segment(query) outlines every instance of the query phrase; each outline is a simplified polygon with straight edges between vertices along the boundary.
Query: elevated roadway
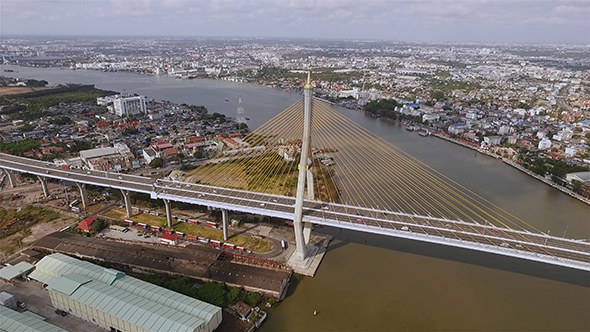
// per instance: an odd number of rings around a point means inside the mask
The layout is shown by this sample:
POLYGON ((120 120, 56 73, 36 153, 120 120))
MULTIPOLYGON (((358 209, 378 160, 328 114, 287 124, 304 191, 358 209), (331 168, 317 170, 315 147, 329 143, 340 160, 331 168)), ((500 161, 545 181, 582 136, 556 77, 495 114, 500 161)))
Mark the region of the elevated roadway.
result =
MULTIPOLYGON (((499 227, 487 224, 470 223, 427 216, 421 216, 376 209, 305 200, 303 206, 303 220, 314 224, 347 229, 475 250, 583 270, 590 271, 590 243, 583 240, 575 240, 560 238, 538 233, 499 227)), ((50 178, 84 184, 93 185, 149 194, 152 199, 161 199, 208 206, 216 208, 293 220, 295 198, 189 183, 158 180, 146 177, 108 172, 77 169, 69 169, 58 167, 52 163, 14 156, 0 153, 0 168, 13 171, 33 174, 45 178, 50 178)))

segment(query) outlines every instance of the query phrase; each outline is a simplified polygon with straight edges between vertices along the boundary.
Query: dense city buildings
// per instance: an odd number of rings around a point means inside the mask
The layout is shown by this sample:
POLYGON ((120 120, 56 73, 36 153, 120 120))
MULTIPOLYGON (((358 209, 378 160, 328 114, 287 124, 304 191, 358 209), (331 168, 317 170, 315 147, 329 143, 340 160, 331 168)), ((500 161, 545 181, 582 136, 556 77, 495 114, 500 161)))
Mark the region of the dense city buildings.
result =
MULTIPOLYGON (((466 146, 526 164, 530 168, 535 162, 566 163, 568 172, 590 165, 590 55, 590 50, 585 45, 441 44, 364 41, 331 41, 232 39, 137 39, 131 43, 124 39, 89 38, 63 39, 46 43, 44 39, 27 39, 7 38, 0 45, 3 63, 39 67, 54 66, 76 70, 124 71, 152 75, 165 75, 179 79, 208 78, 252 83, 290 91, 300 91, 305 69, 312 69, 314 93, 329 102, 367 112, 374 117, 403 122, 409 130, 446 137, 466 146)), ((156 157, 171 161, 180 156, 206 157, 236 144, 236 137, 219 138, 219 134, 230 135, 237 134, 233 126, 244 121, 242 114, 227 123, 223 117, 212 117, 213 121, 185 122, 188 118, 199 119, 198 113, 184 106, 155 101, 142 96, 124 94, 99 97, 96 104, 107 108, 75 122, 78 136, 93 130, 100 135, 94 137, 95 143, 106 144, 119 134, 134 134, 128 147, 145 157, 139 160, 149 163, 156 157), (141 146, 150 133, 165 133, 156 144, 141 146), (188 141, 195 135, 204 138, 199 142, 188 141)), ((25 139, 42 137, 48 133, 37 125, 21 134, 25 139)), ((565 182, 565 173, 532 167, 538 174, 552 176, 559 182, 565 182)), ((33 85, 33 81, 4 79, 4 85, 33 85)), ((53 152, 49 146, 45 151, 29 151, 31 155, 42 156, 53 152)), ((5 121, 20 121, 2 111, 5 121)), ((6 141, 15 138, 2 134, 6 141)), ((131 140, 123 135, 124 142, 131 140)), ((89 110, 97 107, 88 105, 89 110)))

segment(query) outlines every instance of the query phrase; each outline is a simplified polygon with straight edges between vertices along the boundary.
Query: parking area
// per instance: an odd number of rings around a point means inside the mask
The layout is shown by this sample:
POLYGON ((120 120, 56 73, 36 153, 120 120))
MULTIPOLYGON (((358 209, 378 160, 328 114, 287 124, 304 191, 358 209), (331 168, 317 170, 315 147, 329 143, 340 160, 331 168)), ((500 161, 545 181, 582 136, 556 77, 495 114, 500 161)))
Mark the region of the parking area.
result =
POLYGON ((98 234, 98 238, 103 237, 114 239, 117 239, 131 241, 157 243, 160 241, 159 237, 151 235, 153 233, 148 230, 135 227, 129 227, 127 232, 122 232, 115 230, 107 228, 98 234))
POLYGON ((17 300, 26 304, 26 308, 18 310, 21 312, 29 311, 46 318, 47 322, 73 332, 81 331, 90 332, 103 332, 107 330, 69 314, 64 317, 56 313, 56 308, 52 306, 48 291, 44 289, 41 283, 34 281, 26 281, 16 280, 11 283, 0 281, 0 291, 4 291, 14 295, 17 300))

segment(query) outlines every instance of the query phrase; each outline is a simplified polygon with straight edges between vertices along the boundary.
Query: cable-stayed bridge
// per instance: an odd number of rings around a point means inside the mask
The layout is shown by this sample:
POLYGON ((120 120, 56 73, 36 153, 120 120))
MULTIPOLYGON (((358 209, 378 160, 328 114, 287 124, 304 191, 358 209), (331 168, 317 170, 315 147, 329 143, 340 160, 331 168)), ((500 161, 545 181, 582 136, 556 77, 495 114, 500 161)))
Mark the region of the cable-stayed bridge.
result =
POLYGON ((75 182, 81 190, 83 204, 86 204, 85 184, 121 189, 129 215, 131 215, 129 192, 147 193, 154 199, 164 199, 170 224, 171 220, 170 200, 223 209, 224 235, 227 236, 227 211, 236 211, 294 220, 298 255, 307 256, 306 246, 312 224, 324 225, 481 251, 590 271, 590 243, 549 236, 470 191, 365 130, 322 103, 311 98, 311 86, 309 80, 303 99, 242 139, 229 140, 232 147, 223 151, 209 162, 190 173, 182 183, 145 177, 91 170, 64 169, 43 161, 0 154, 0 167, 7 171, 10 181, 12 172, 23 172, 37 175, 46 191, 46 178, 75 182))

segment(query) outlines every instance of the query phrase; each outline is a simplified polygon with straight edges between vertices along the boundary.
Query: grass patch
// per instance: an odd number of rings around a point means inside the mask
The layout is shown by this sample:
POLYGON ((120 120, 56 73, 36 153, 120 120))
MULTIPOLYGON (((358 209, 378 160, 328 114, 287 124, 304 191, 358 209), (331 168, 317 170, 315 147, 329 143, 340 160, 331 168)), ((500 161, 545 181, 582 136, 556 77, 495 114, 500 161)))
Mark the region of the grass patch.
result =
MULTIPOLYGON (((298 172, 298 163, 285 161, 281 155, 274 151, 262 153, 258 155, 232 159, 215 164, 207 164, 190 171, 184 181, 198 183, 221 187, 286 196, 295 196, 296 192, 298 172), (255 168, 251 165, 260 165, 255 168)), ((329 202, 339 202, 339 192, 334 181, 333 170, 327 170, 315 159, 313 169, 316 199, 329 202)), ((252 144, 259 146, 262 139, 257 139, 254 133, 245 138, 252 136, 256 139, 252 144)))
POLYGON ((295 192, 296 188, 292 187, 286 187, 284 183, 288 180, 289 176, 297 173, 297 164, 294 162, 287 162, 277 152, 267 152, 256 156, 233 159, 223 162, 215 164, 206 164, 190 172, 187 180, 190 182, 198 182, 205 184, 222 187, 284 195, 293 196, 295 192), (251 165, 262 165, 254 169, 251 165))
POLYGON ((104 203, 95 203, 97 204, 93 204, 84 209, 86 212, 90 214, 94 214, 104 208, 107 205, 104 203))
POLYGON ((60 217, 60 214, 52 210, 50 210, 29 206, 18 211, 14 209, 5 209, 0 207, 0 239, 21 231, 26 233, 28 231, 30 235, 30 227, 38 223, 52 221, 60 217))
POLYGON ((130 218, 127 218, 127 214, 125 209, 119 208, 112 208, 104 213, 103 214, 104 216, 116 219, 121 220, 129 219, 135 222, 142 223, 152 226, 156 226, 165 227, 167 226, 167 222, 166 218, 155 216, 148 214, 139 214, 134 216, 130 218))
POLYGON ((148 214, 140 214, 133 217, 129 219, 135 222, 144 223, 151 226, 167 227, 167 219, 165 218, 152 215, 148 214))
MULTIPOLYGON (((179 222, 172 226, 174 230, 187 234, 203 237, 224 242, 223 241, 223 231, 209 227, 179 222)), ((227 242, 237 246, 241 246, 249 250, 261 253, 264 252, 268 252, 273 249, 273 244, 270 242, 265 240, 238 234, 231 235, 227 241, 227 242)))
POLYGON ((126 219, 126 213, 125 209, 117 208, 111 208, 111 209, 102 213, 103 216, 112 218, 122 220, 126 219))

